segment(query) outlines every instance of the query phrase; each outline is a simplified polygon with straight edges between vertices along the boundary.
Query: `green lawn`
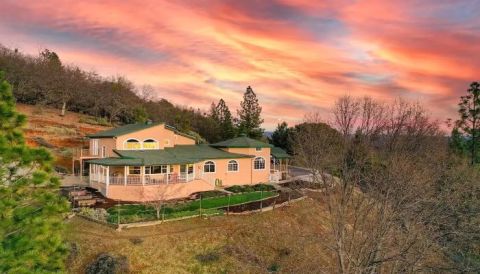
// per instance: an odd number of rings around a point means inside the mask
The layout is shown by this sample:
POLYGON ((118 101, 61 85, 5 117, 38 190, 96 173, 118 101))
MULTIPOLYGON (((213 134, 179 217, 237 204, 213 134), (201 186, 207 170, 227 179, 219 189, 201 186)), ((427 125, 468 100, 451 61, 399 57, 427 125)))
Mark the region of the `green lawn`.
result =
MULTIPOLYGON (((275 196, 277 193, 273 191, 267 191, 263 192, 253 192, 231 195, 230 198, 227 196, 207 198, 193 201, 187 203, 174 206, 170 205, 166 205, 163 211, 165 215, 165 219, 170 219, 182 217, 198 215, 201 203, 202 214, 209 215, 221 214, 224 212, 218 208, 229 206, 229 198, 231 206, 256 201, 275 196)), ((108 221, 112 223, 117 223, 117 219, 120 214, 120 223, 126 223, 156 220, 156 213, 155 209, 147 205, 135 204, 137 205, 122 205, 113 207, 107 210, 109 214, 108 221)))

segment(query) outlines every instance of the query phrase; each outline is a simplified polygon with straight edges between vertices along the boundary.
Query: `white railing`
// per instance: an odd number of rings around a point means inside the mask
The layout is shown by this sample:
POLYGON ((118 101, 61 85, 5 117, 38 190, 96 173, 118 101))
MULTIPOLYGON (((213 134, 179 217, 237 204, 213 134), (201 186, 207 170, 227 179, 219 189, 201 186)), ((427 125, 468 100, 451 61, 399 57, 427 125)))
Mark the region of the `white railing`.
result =
MULTIPOLYGON (((152 185, 167 184, 182 183, 189 182, 195 179, 193 174, 181 173, 179 174, 174 173, 170 174, 145 174, 144 176, 138 175, 127 175, 127 177, 121 176, 109 176, 109 185, 152 185)), ((104 183, 106 182, 106 177, 99 174, 91 174, 93 181, 104 183)))

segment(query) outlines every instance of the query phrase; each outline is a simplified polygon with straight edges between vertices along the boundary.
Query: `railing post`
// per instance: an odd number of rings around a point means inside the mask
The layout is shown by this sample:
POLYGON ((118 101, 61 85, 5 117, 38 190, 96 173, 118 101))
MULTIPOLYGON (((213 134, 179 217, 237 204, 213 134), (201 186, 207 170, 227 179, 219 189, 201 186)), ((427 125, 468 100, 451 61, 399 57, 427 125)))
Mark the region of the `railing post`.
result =
POLYGON ((109 180, 109 166, 107 166, 106 173, 106 180, 105 178, 106 182, 106 196, 108 196, 109 180))
POLYGON ((127 175, 128 167, 126 166, 124 166, 124 184, 126 187, 127 183, 127 175))
POLYGON ((141 169, 141 181, 142 185, 145 185, 145 166, 142 166, 141 169))

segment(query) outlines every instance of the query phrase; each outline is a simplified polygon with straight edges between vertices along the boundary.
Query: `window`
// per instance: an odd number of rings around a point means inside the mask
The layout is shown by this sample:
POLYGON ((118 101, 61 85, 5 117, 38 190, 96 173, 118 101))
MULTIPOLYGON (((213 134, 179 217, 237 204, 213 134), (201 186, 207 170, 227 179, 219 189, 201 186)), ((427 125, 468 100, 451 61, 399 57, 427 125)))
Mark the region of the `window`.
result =
POLYGON ((257 170, 265 169, 265 159, 261 157, 257 157, 256 159, 255 157, 254 164, 254 169, 257 170))
POLYGON ((204 173, 214 173, 215 171, 215 163, 211 161, 207 161, 206 163, 205 161, 204 168, 204 173))
POLYGON ((140 175, 141 173, 141 167, 139 166, 129 166, 129 174, 132 175, 140 175))
POLYGON ((143 141, 143 149, 156 149, 158 148, 158 144, 155 140, 151 139, 148 139, 143 141))
POLYGON ((130 139, 126 141, 124 145, 124 149, 133 150, 137 149, 141 149, 141 145, 139 141, 135 139, 130 139))
POLYGON ((168 166, 166 165, 159 165, 157 166, 146 166, 145 169, 145 174, 163 174, 167 173, 168 169, 168 166))
POLYGON ((98 155, 98 147, 99 141, 98 139, 94 139, 92 140, 91 153, 93 155, 98 155))
POLYGON ((261 151, 263 149, 261 147, 257 147, 256 150, 257 151, 261 151))
POLYGON ((230 160, 228 163, 228 171, 230 172, 234 172, 238 171, 238 162, 234 160, 230 160))

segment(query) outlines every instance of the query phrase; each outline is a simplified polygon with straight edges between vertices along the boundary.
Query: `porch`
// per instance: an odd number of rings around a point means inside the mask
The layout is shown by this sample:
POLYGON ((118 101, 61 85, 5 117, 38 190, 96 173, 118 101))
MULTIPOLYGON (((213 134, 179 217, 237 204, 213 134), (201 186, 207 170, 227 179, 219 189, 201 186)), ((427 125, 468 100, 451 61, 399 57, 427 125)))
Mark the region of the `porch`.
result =
POLYGON ((195 173, 194 164, 176 165, 140 166, 106 166, 95 164, 90 164, 89 180, 90 184, 100 183, 108 185, 154 185, 167 184, 184 183, 192 181, 195 179, 195 173))
POLYGON ((270 175, 270 181, 273 182, 277 182, 279 181, 288 179, 289 175, 289 167, 288 169, 289 160, 291 156, 288 154, 282 149, 277 147, 273 147, 271 150, 271 163, 270 168, 271 166, 270 175))

